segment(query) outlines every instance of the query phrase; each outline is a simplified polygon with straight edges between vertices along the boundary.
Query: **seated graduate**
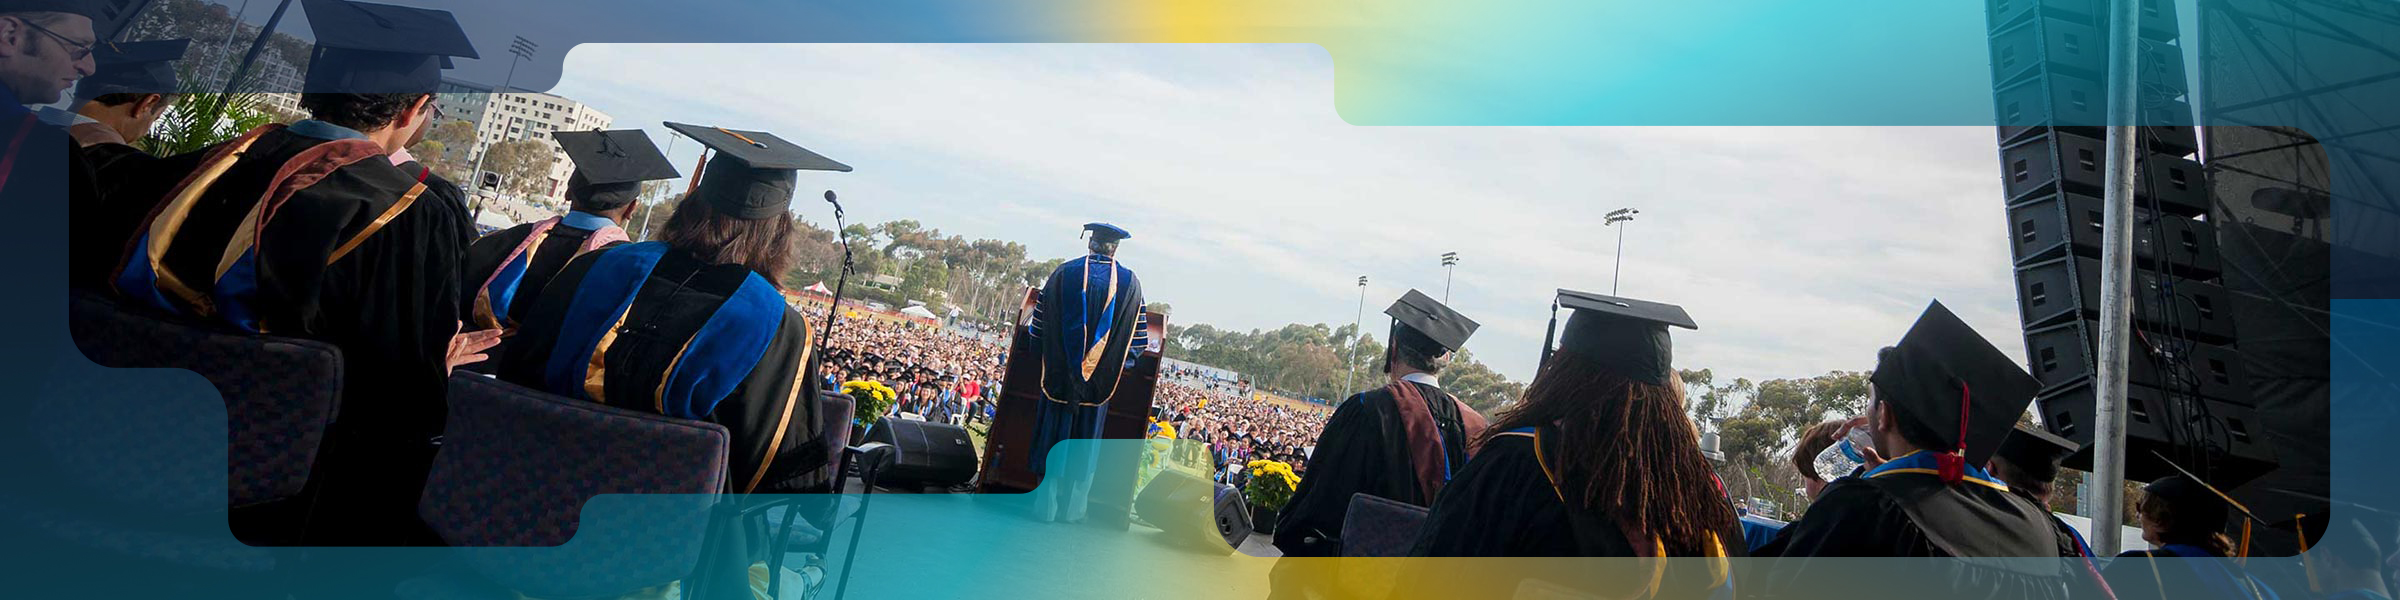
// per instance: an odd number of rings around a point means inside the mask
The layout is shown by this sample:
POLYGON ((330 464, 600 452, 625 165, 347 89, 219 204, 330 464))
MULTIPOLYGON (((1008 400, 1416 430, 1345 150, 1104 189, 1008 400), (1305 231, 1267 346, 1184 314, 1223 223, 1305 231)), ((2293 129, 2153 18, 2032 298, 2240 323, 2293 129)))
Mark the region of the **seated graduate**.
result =
POLYGON ((502 379, 555 394, 686 419, 705 420, 728 428, 732 441, 728 493, 811 491, 827 483, 817 472, 829 459, 823 444, 809 322, 786 303, 775 281, 789 268, 796 225, 788 212, 797 170, 845 170, 849 168, 768 133, 669 123, 669 127, 718 152, 707 162, 696 190, 677 205, 658 241, 622 245, 577 256, 552 279, 501 355, 498 374, 502 379))
POLYGON ((2334 510, 2353 514, 2336 520, 2329 519, 2325 532, 2316 544, 2310 547, 2305 568, 2316 589, 2323 591, 2325 600, 2393 600, 2392 588, 2386 577, 2389 557, 2395 556, 2386 550, 2394 540, 2391 534, 2394 530, 2391 513, 2354 505, 2339 506, 2334 510))
POLYGON ((2188 474, 2169 475, 2146 485, 2136 511, 2144 540, 2153 546, 2153 550, 2131 550, 2119 554, 2102 573, 2118 598, 2129 600, 2160 598, 2203 600, 2270 600, 2279 595, 2233 560, 2247 553, 2225 534, 2228 518, 2237 514, 2247 523, 2258 520, 2248 509, 2205 482, 2188 474))
POLYGON ((1713 557, 1704 561, 1536 561, 1492 563, 1495 569, 1476 574, 1421 569, 1398 586, 1405 597, 1467 597, 1515 590, 1523 577, 1601 597, 1702 597, 1728 582, 1729 558, 1746 552, 1741 525, 1718 486, 1686 412, 1681 382, 1672 366, 1669 326, 1697 328, 1681 307, 1560 289, 1558 305, 1573 310, 1555 351, 1550 349, 1524 398, 1480 437, 1478 450, 1435 501, 1411 555, 1425 557, 1713 557))
MULTIPOLYGON (((70 239, 70 285, 79 289, 105 290, 108 275, 144 212, 177 181, 168 177, 144 176, 149 170, 162 169, 161 160, 132 145, 148 136, 157 118, 179 101, 175 64, 184 54, 190 39, 102 44, 94 49, 93 58, 100 71, 79 81, 71 109, 44 108, 39 114, 45 122, 64 127, 77 146, 73 151, 90 170, 90 185, 78 187, 69 207, 75 235, 70 239)), ((196 154, 181 157, 185 171, 194 168, 200 157, 196 154)))
MULTIPOLYGON (((1352 495, 1366 494, 1417 506, 1429 506, 1455 471, 1468 463, 1474 439, 1485 430, 1484 417, 1440 388, 1438 374, 1480 325, 1413 288, 1384 312, 1393 318, 1383 369, 1390 379, 1386 386, 1352 395, 1343 401, 1327 421, 1304 468, 1308 473, 1281 513, 1273 543, 1288 557, 1342 556, 1341 534, 1352 495)), ((1286 569, 1286 591, 1323 586, 1307 577, 1303 560, 1286 569)), ((1279 444, 1264 449, 1281 455, 1279 444)))
POLYGON ((1781 553, 1744 592, 1787 598, 1853 597, 2062 598, 2077 574, 2069 570, 2055 525, 2046 512, 1981 469, 2033 398, 2037 381, 1937 301, 1933 302, 1896 346, 1884 349, 1870 379, 1867 421, 1878 455, 1893 458, 1857 477, 1842 477, 1828 484, 1819 498, 1766 549, 1781 553), (1905 571, 1874 561, 1818 560, 1813 557, 1956 557, 1960 560, 1914 561, 1905 571))
POLYGON ((681 177, 642 130, 605 131, 553 132, 552 136, 576 166, 565 191, 571 211, 566 215, 519 225, 481 237, 468 248, 463 313, 468 316, 467 330, 510 329, 531 307, 552 278, 575 256, 629 240, 621 226, 636 206, 640 188, 644 181, 681 177))
POLYGON ((446 380, 453 365, 476 361, 495 336, 459 336, 460 260, 472 229, 457 188, 408 163, 394 164, 390 155, 423 136, 435 112, 433 95, 449 57, 475 53, 449 12, 328 0, 310 0, 307 11, 320 42, 299 101, 312 117, 287 125, 265 125, 223 143, 171 158, 129 176, 174 183, 158 197, 111 199, 109 210, 127 213, 70 223, 77 244, 114 233, 113 224, 133 224, 106 254, 114 259, 103 276, 125 303, 244 331, 325 340, 340 349, 343 359, 342 406, 316 470, 330 475, 317 490, 310 544, 382 545, 435 538, 417 520, 416 505, 444 423, 446 380))
MULTIPOLYGON (((2009 434, 1990 461, 1989 472, 1998 480, 2008 485, 2011 492, 2022 496, 2047 511, 2054 491, 2054 482, 2060 470, 2059 461, 2080 450, 2080 445, 2049 433, 2036 426, 2019 426, 2009 434)), ((2077 561, 2079 571, 2073 596, 2077 598, 2107 598, 2108 591, 2088 543, 2080 533, 2052 512, 2050 517, 2060 534, 2061 554, 2081 558, 2077 561)))

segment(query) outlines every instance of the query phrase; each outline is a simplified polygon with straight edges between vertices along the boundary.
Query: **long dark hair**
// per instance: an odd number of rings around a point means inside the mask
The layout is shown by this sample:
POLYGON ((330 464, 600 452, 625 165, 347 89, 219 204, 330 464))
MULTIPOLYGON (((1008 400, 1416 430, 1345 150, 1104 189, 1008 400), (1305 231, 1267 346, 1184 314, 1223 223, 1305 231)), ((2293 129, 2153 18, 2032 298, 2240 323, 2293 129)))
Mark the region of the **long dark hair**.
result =
POLYGON ((1657 538, 1671 554, 1698 555, 1711 551, 1708 534, 1717 533, 1719 544, 1740 544, 1735 513, 1713 483, 1713 471, 1699 448, 1696 432, 1685 415, 1681 379, 1672 377, 1666 386, 1631 381, 1568 349, 1558 349, 1527 389, 1524 400, 1487 428, 1478 443, 1487 443, 1501 433, 1527 426, 1553 426, 1559 437, 1556 456, 1547 456, 1571 502, 1615 517, 1621 524, 1657 538), (1581 484, 1580 499, 1572 487, 1581 484))
POLYGON ((783 286, 781 279, 793 261, 791 249, 796 230, 792 219, 786 215, 750 220, 739 219, 717 210, 706 200, 687 197, 680 201, 661 232, 660 240, 674 249, 685 252, 713 264, 741 264, 763 276, 780 290, 783 286))

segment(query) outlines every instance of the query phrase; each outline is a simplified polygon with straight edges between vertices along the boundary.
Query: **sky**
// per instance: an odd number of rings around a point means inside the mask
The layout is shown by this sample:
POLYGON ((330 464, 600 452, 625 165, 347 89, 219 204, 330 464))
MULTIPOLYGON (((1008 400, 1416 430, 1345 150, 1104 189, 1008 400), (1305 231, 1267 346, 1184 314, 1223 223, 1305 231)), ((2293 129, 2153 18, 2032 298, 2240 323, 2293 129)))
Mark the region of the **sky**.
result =
POLYGON ((575 46, 553 92, 608 112, 619 128, 644 128, 686 173, 699 154, 691 140, 670 141, 662 120, 768 131, 856 168, 852 173, 802 173, 795 211, 816 224, 832 220, 819 190, 838 190, 852 224, 911 218, 949 234, 1018 241, 1036 258, 1078 256, 1080 224, 1106 220, 1132 232, 1119 257, 1139 274, 1148 299, 1173 305, 1170 323, 1246 330, 1295 323, 1349 324, 1360 313, 1360 274, 1369 331, 1383 331, 1381 310, 1410 287, 1443 297, 1442 252, 1460 253, 1450 305, 1484 325, 1466 347, 1485 363, 1520 382, 1533 374, 1555 289, 1609 293, 1620 228, 1602 226, 1604 213, 1629 206, 1642 212, 1624 228, 1620 295, 1684 305, 1701 328, 1675 331, 1676 366, 1757 380, 1871 368, 1876 348, 1895 342, 1931 299, 1940 299, 2011 356, 2022 359, 1994 132, 1990 127, 1884 128, 1652 128, 1359 127, 1335 114, 1333 61, 1315 45, 616 45, 575 46))

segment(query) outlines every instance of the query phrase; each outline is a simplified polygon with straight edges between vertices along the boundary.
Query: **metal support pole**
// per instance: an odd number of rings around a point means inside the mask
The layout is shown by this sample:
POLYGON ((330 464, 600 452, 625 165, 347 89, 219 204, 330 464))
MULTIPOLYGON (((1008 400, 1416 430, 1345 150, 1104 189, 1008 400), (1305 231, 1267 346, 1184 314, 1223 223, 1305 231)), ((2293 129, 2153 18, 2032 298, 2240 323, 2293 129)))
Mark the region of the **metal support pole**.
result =
POLYGON ((2095 555, 2112 556, 2119 552, 2125 451, 2124 443, 2128 378, 2127 363, 2132 322, 2132 247, 2136 119, 2138 99, 2138 11, 2135 0, 2111 0, 2110 56, 2106 142, 2104 202, 2107 208, 2103 225, 2100 323, 2093 481, 2093 531, 2090 537, 2095 555))

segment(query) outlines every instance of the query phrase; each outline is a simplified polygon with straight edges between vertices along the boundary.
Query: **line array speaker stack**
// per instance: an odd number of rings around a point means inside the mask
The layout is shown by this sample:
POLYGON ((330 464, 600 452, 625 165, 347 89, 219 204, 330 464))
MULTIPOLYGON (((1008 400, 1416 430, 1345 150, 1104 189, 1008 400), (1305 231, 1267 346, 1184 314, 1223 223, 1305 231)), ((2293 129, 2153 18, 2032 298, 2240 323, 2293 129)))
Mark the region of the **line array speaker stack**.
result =
MULTIPOLYGON (((1987 0, 1997 130, 2015 279, 2030 371, 2043 385, 2036 407, 2046 428, 2086 447, 2064 462, 2070 467, 2090 471, 2094 438, 2101 272, 2108 60, 2109 0, 1987 0)), ((2198 150, 2174 0, 2136 0, 2140 14, 2139 118, 2135 188, 2133 313, 2135 329, 2129 354, 2127 479, 2149 481, 2174 472, 2159 456, 2181 463, 2221 486, 2253 478, 2276 464, 2254 413, 2244 361, 2234 346, 2233 300, 2221 286, 2222 266, 2215 223, 2210 221, 2209 176, 2192 156, 2198 150)))

